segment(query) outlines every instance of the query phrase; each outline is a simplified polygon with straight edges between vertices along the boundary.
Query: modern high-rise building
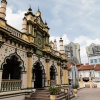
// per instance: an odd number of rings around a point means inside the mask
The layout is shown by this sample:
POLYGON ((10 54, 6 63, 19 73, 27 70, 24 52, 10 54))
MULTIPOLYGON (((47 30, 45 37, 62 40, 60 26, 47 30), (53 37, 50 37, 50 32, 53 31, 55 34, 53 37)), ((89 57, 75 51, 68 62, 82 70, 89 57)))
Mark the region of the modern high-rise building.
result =
POLYGON ((69 61, 72 61, 77 64, 81 63, 80 52, 80 45, 78 43, 74 43, 73 42, 69 43, 69 44, 64 46, 65 52, 68 56, 69 61))
POLYGON ((100 45, 98 44, 94 44, 92 43, 91 45, 86 47, 86 51, 88 58, 88 62, 90 65, 93 64, 100 64, 100 45))

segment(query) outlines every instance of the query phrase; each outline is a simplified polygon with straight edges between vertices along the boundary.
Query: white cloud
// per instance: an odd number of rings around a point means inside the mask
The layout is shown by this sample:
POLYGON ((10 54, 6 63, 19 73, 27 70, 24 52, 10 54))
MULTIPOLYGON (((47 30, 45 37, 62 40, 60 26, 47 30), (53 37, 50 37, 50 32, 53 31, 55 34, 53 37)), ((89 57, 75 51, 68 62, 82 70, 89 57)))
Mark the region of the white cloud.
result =
POLYGON ((7 23, 12 26, 20 30, 22 29, 22 20, 24 16, 25 11, 23 11, 19 10, 17 13, 13 13, 12 8, 10 7, 7 8, 6 17, 7 23))

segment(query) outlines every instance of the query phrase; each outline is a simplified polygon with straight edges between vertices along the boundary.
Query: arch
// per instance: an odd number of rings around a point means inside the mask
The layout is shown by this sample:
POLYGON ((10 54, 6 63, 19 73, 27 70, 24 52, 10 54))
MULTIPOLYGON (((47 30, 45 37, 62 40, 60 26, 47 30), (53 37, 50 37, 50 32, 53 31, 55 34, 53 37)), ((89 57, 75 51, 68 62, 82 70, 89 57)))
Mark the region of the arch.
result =
POLYGON ((34 80, 34 88, 41 88, 45 87, 45 71, 44 67, 39 59, 38 61, 36 61, 33 65, 32 73, 33 73, 32 79, 34 80))
POLYGON ((42 71, 43 69, 44 71, 44 67, 41 61, 40 60, 36 61, 33 65, 33 69, 35 69, 35 65, 38 64, 40 65, 42 71))
POLYGON ((17 55, 17 53, 14 53, 10 55, 4 59, 4 63, 2 64, 2 68, 3 72, 2 75, 2 79, 21 79, 21 72, 26 69, 24 68, 23 63, 23 62, 20 57, 21 56, 17 55))
POLYGON ((6 63, 7 65, 7 59, 9 59, 13 56, 16 56, 19 62, 20 61, 21 62, 20 67, 21 65, 22 71, 25 71, 24 62, 21 58, 17 53, 17 52, 14 53, 10 54, 9 56, 5 57, 4 61, 1 66, 1 70, 3 70, 3 67, 6 63))
POLYGON ((50 80, 56 80, 57 73, 57 69, 53 64, 50 68, 50 80))

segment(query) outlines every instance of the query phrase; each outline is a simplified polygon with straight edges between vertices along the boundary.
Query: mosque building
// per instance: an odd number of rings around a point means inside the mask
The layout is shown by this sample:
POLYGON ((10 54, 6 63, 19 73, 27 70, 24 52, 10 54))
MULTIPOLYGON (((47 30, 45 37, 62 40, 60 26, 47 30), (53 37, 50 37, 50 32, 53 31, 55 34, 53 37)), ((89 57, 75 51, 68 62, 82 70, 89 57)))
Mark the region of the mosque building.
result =
MULTIPOLYGON (((28 10, 27 13, 25 13, 23 20, 22 26, 22 30, 20 31, 15 28, 14 27, 7 24, 7 20, 5 19, 6 15, 6 11, 7 1, 5 0, 1 0, 0 17, 0 96, 2 100, 7 100, 9 99, 2 99, 4 93, 6 96, 10 96, 8 95, 9 93, 12 95, 16 92, 12 92, 12 91, 16 91, 17 92, 23 89, 34 89, 41 88, 50 87, 50 85, 54 83, 57 85, 62 85, 66 86, 68 83, 68 79, 67 60, 67 56, 64 52, 63 40, 61 37, 59 41, 60 45, 60 49, 58 52, 57 47, 57 43, 55 39, 54 42, 50 42, 50 39, 49 28, 46 22, 43 21, 41 16, 41 12, 38 8, 38 12, 37 10, 36 14, 33 14, 31 6, 28 10)), ((13 100, 15 100, 10 98, 9 100, 13 100)), ((17 99, 20 100, 22 99, 17 99)))

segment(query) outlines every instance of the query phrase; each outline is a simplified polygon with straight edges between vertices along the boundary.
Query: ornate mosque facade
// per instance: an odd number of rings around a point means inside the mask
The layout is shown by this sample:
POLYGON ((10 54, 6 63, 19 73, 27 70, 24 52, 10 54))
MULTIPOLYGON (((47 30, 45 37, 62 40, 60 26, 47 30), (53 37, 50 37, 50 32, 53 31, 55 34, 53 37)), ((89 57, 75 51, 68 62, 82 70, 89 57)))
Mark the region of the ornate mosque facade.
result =
MULTIPOLYGON (((0 17, 0 99, 6 100, 8 100, 8 99, 5 98, 10 94, 12 95, 16 92, 15 91, 18 93, 22 92, 21 90, 33 89, 42 88, 48 87, 54 83, 57 85, 65 85, 65 87, 68 83, 68 79, 67 60, 67 56, 64 52, 63 41, 61 37, 59 41, 60 43, 60 49, 61 50, 57 51, 57 45, 56 40, 53 42, 49 42, 50 35, 49 32, 49 27, 48 27, 46 22, 43 22, 39 8, 36 14, 33 14, 31 8, 29 8, 23 19, 22 28, 22 30, 20 31, 7 24, 7 22, 5 18, 6 16, 6 11, 7 1, 5 0, 1 0, 0 17), (6 97, 4 98, 6 99, 3 98, 4 94, 6 97)), ((12 100, 15 98, 11 99, 11 97, 9 100, 12 100)), ((18 99, 21 100, 23 99, 18 99)))

